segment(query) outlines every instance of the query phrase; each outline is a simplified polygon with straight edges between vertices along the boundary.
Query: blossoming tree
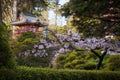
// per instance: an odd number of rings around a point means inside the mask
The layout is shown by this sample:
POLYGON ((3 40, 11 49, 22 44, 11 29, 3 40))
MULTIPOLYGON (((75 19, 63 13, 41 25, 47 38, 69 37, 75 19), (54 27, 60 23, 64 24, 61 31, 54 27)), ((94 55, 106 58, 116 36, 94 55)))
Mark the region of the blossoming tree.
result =
POLYGON ((93 37, 89 38, 87 38, 83 39, 79 34, 80 33, 70 31, 69 29, 67 32, 67 34, 54 34, 52 31, 52 33, 54 36, 50 38, 45 39, 41 39, 38 44, 35 44, 33 49, 31 50, 26 51, 19 55, 23 55, 28 56, 30 55, 42 57, 46 57, 50 55, 53 57, 50 59, 52 64, 53 63, 54 63, 58 55, 62 53, 74 51, 72 50, 79 50, 83 49, 89 51, 90 51, 97 56, 99 60, 98 61, 97 66, 96 64, 96 69, 100 69, 100 67, 105 56, 108 52, 108 51, 113 50, 115 50, 118 46, 112 43, 110 43, 110 39, 100 38, 93 37), (101 53, 100 54, 97 52, 96 51, 97 49, 101 49, 101 53))

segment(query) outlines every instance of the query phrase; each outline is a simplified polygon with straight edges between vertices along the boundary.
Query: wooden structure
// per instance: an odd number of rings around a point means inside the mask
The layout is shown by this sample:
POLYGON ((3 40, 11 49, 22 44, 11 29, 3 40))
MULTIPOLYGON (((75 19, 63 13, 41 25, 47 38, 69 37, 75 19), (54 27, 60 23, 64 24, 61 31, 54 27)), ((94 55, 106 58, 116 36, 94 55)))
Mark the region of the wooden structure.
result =
POLYGON ((14 21, 10 23, 12 26, 13 31, 13 35, 14 37, 18 37, 22 32, 31 31, 33 32, 42 34, 43 32, 44 27, 46 30, 47 24, 39 20, 37 16, 36 18, 36 16, 31 14, 27 14, 21 13, 16 21, 14 21), (39 29, 42 28, 42 30, 39 29))

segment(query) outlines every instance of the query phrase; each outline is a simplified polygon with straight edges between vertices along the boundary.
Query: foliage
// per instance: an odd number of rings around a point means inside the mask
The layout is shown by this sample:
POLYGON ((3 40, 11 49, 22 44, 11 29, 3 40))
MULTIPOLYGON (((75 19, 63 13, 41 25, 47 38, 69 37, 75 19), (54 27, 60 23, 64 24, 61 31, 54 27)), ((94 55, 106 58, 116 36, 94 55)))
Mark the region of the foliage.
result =
MULTIPOLYGON (((24 52, 20 53, 19 57, 20 56, 33 56, 38 57, 36 56, 43 57, 50 57, 49 59, 51 63, 50 64, 55 62, 58 55, 64 53, 69 53, 67 54, 69 55, 70 52, 71 54, 66 59, 66 57, 65 55, 66 60, 62 62, 58 59, 58 63, 55 63, 55 67, 58 68, 66 68, 68 67, 64 66, 58 64, 64 63, 68 65, 70 63, 69 61, 73 61, 75 58, 76 60, 75 56, 83 55, 79 57, 77 57, 78 60, 81 59, 80 61, 85 60, 89 59, 91 57, 95 58, 95 60, 96 62, 98 57, 99 58, 102 59, 101 62, 101 64, 99 64, 100 67, 102 63, 102 61, 104 57, 103 56, 103 52, 105 57, 106 53, 108 52, 106 50, 109 48, 105 48, 109 46, 110 49, 117 48, 110 45, 114 45, 112 44, 108 41, 107 41, 103 38, 97 38, 95 37, 83 39, 78 33, 70 31, 69 29, 66 34, 56 34, 52 33, 53 35, 54 36, 50 36, 46 39, 47 38, 41 39, 40 39, 38 43, 33 45, 31 50, 28 50, 24 52), (89 48, 92 52, 90 56, 85 57, 85 56, 87 52, 89 48), (71 53, 72 52, 73 51, 79 51, 79 53, 82 53, 80 54, 76 53, 71 53), (101 50, 96 51, 94 50, 99 49, 101 50), (87 59, 82 59, 85 58, 87 59), (56 67, 59 66, 61 67, 56 67), (97 58, 95 57, 97 56, 97 58), (66 63, 68 62, 68 64, 66 63)), ((24 48, 27 46, 23 46, 23 50, 28 48, 24 48)), ((62 57, 61 59, 63 59, 62 57)), ((73 66, 75 66, 74 64, 73 66)), ((26 44, 26 41, 25 42, 26 44)))
POLYGON ((49 59, 45 57, 40 58, 42 57, 29 56, 28 57, 24 56, 21 56, 17 57, 18 66, 19 65, 23 66, 36 67, 48 67, 49 65, 49 59))
POLYGON ((6 27, 7 26, 3 25, 3 23, 0 23, 0 68, 4 67, 7 68, 15 68, 15 62, 13 54, 11 49, 7 40, 6 27))
MULTIPOLYGON (((26 13, 33 13, 35 9, 35 7, 41 8, 42 9, 46 9, 48 5, 48 0, 24 0, 26 1, 22 0, 17 0, 17 14, 16 14, 18 17, 19 13, 23 12, 26 13)), ((13 21, 13 15, 14 17, 13 12, 13 4, 15 0, 1 0, 2 10, 2 17, 0 17, 0 18, 4 19, 3 20, 6 24, 10 24, 11 21, 13 21)), ((39 12, 39 13, 43 11, 38 10, 39 12)))
POLYGON ((32 49, 34 44, 38 42, 40 37, 41 37, 41 36, 32 32, 23 32, 20 37, 15 41, 17 42, 12 42, 17 44, 13 44, 16 46, 13 46, 15 53, 16 54, 17 54, 24 51, 32 49))
POLYGON ((41 57, 36 57, 35 58, 34 53, 29 52, 32 54, 28 55, 29 54, 25 51, 29 51, 33 49, 34 48, 34 44, 37 44, 39 42, 40 38, 42 38, 44 37, 38 34, 36 34, 32 32, 23 32, 19 38, 14 43, 17 43, 15 44, 14 44, 13 49, 15 54, 17 58, 16 60, 17 60, 18 65, 35 66, 33 67, 43 67, 48 66, 48 61, 49 63, 48 58, 49 57, 39 58, 41 57))
MULTIPOLYGON (((57 66, 57 68, 70 68, 70 69, 85 69, 83 68, 84 66, 81 65, 85 65, 87 61, 87 59, 84 59, 86 55, 84 55, 84 52, 70 52, 70 53, 64 53, 64 54, 61 54, 58 57, 56 61, 57 65, 56 66, 57 66), (57 65, 59 65, 58 67, 57 65), (82 67, 80 68, 80 66, 82 67), (78 66, 79 66, 79 67, 78 66)), ((53 65, 54 66, 54 65, 53 65)), ((53 68, 54 68, 54 67, 53 68)))
POLYGON ((23 42, 25 39, 30 38, 34 39, 38 38, 39 35, 32 32, 23 32, 19 38, 18 39, 19 42, 23 42))
MULTIPOLYGON (((29 62, 25 60, 30 60, 25 58, 29 57, 27 58, 33 57, 40 57, 40 58, 44 57, 46 61, 46 57, 50 63, 50 64, 55 62, 58 55, 59 55, 63 53, 68 53, 58 58, 57 63, 54 64, 53 67, 58 68, 75 68, 76 65, 81 64, 81 65, 85 64, 88 66, 90 66, 86 64, 91 64, 91 65, 96 64, 96 61, 98 61, 98 57, 99 58, 103 60, 103 55, 104 52, 106 56, 107 51, 105 51, 109 48, 105 48, 109 46, 111 50, 113 48, 110 43, 103 38, 97 38, 95 37, 83 39, 82 38, 78 33, 74 32, 73 32, 69 30, 67 34, 54 34, 54 38, 53 35, 46 39, 39 39, 39 42, 35 44, 31 45, 30 46, 31 39, 28 38, 24 40, 24 38, 19 38, 19 41, 24 41, 19 43, 23 44, 24 43, 23 47, 22 45, 21 53, 19 53, 18 57, 23 58, 23 61, 26 62, 27 66, 31 61, 29 62), (88 47, 90 49, 92 53, 88 53, 87 51, 88 47), (90 62, 87 60, 92 60, 94 62, 93 64, 87 62, 90 62), (100 49, 101 50, 96 50, 96 49, 100 49), (29 45, 28 47, 26 46, 29 45), (30 50, 27 50, 28 49, 30 50)), ((101 67, 102 62, 102 60, 100 65, 101 67)), ((92 69, 94 68, 89 67, 92 69)), ((28 37, 31 35, 27 36, 28 37)), ((20 46, 19 49, 20 51, 20 46)), ((34 60, 36 61, 35 58, 34 60)), ((31 66, 32 62, 30 65, 31 66)), ((115 46, 114 48, 116 48, 115 46)), ((34 58, 30 58, 32 59, 34 58)), ((20 61, 19 59, 18 61, 20 61)), ((26 38, 26 35, 25 36, 26 38)))
POLYGON ((19 76, 19 74, 15 71, 13 70, 15 69, 0 69, 0 80, 18 80, 19 76))
POLYGON ((119 1, 111 0, 104 1, 104 0, 99 1, 93 0, 71 0, 66 4, 65 4, 61 10, 62 10, 63 15, 67 17, 68 16, 73 16, 73 25, 77 26, 80 32, 83 33, 84 33, 85 36, 90 36, 92 35, 96 36, 100 36, 100 37, 105 35, 106 32, 115 33, 115 34, 120 32, 117 30, 120 28, 116 26, 119 26, 119 15, 120 5, 119 7, 120 1, 118 0, 119 1), (107 14, 111 14, 115 16, 114 17, 110 16, 106 18, 103 18, 101 17, 107 14), (114 31, 116 30, 117 32, 114 31), (117 21, 118 19, 118 23, 117 21), (104 34, 101 34, 102 33, 104 34))
POLYGON ((73 70, 65 70, 67 69, 62 70, 64 69, 56 70, 49 69, 35 68, 21 67, 15 70, 3 69, 0 70, 0 80, 119 80, 120 78, 120 72, 115 71, 117 72, 115 72, 107 71, 109 72, 103 71, 89 71, 73 70))
MULTIPOLYGON (((59 55, 56 60, 56 65, 53 65, 53 68, 63 68, 76 69, 91 70, 95 69, 97 64, 98 59, 95 54, 91 53, 93 52, 88 52, 84 50, 85 51, 79 51, 64 53, 59 55)), ((102 63, 101 68, 105 68, 103 67, 107 65, 107 61, 109 57, 107 55, 104 59, 103 64, 102 63)), ((96 52, 100 53, 101 50, 96 50, 96 52)))
MULTIPOLYGON (((27 13, 25 12, 29 13, 27 12, 32 13, 33 11, 33 9, 34 11, 36 6, 38 9, 40 8, 43 9, 47 7, 48 6, 48 2, 45 0, 28 0, 23 2, 22 0, 18 0, 18 6, 17 4, 18 8, 19 13, 20 12, 24 12, 27 13)), ((39 10, 39 11, 40 11, 41 10, 39 10)))
POLYGON ((94 70, 96 68, 96 64, 91 62, 92 63, 80 64, 79 66, 79 64, 75 66, 75 69, 79 69, 88 70, 94 70))
POLYGON ((108 68, 109 70, 116 71, 120 70, 120 55, 111 55, 108 61, 108 68))

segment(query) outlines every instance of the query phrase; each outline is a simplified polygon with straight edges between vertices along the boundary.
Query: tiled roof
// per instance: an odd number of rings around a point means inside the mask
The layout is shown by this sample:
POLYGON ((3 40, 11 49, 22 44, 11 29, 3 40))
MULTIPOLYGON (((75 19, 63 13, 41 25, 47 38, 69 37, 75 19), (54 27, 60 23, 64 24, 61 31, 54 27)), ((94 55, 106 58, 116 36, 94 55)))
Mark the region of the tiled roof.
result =
POLYGON ((38 24, 43 26, 47 26, 48 24, 39 20, 37 16, 30 14, 21 13, 20 16, 21 18, 22 16, 22 20, 20 20, 14 21, 9 24, 14 25, 18 25, 27 24, 25 25, 30 24, 38 24))

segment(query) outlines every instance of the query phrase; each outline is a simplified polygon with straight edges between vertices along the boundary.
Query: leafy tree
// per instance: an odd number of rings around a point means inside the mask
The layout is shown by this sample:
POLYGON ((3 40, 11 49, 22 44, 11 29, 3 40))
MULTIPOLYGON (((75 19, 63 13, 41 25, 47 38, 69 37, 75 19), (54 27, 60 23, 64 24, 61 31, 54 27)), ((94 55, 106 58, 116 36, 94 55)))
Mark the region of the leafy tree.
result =
POLYGON ((1 0, 1 4, 2 8, 1 9, 3 13, 1 14, 4 22, 5 23, 8 25, 12 20, 13 22, 13 15, 14 17, 13 12, 13 5, 15 1, 17 1, 17 14, 15 15, 19 15, 20 12, 31 13, 32 13, 36 6, 37 7, 38 6, 42 8, 46 8, 48 4, 47 0, 5 0, 1 0))
POLYGON ((2 19, 5 24, 8 25, 10 21, 11 23, 12 19, 13 16, 12 13, 13 0, 1 0, 1 5, 2 7, 1 6, 2 10, 1 8, 2 12, 1 16, 2 14, 2 19), (6 5, 7 5, 7 6, 6 7, 6 5))
POLYGON ((73 24, 77 26, 78 26, 79 31, 83 33, 88 36, 89 35, 93 35, 93 34, 97 36, 105 36, 100 34, 102 32, 104 35, 106 32, 119 33, 119 31, 115 32, 116 31, 112 31, 114 27, 114 30, 118 30, 118 27, 115 26, 119 25, 120 19, 120 0, 108 0, 104 1, 104 0, 99 1, 95 0, 71 0, 66 4, 65 4, 61 10, 63 11, 63 15, 65 16, 69 16, 72 15, 73 17, 73 24), (99 33, 98 31, 99 29, 99 33))
POLYGON ((25 0, 27 1, 23 0, 17 0, 18 2, 18 11, 23 12, 27 12, 32 13, 35 8, 35 7, 39 7, 44 8, 48 5, 47 4, 46 0, 25 0))

